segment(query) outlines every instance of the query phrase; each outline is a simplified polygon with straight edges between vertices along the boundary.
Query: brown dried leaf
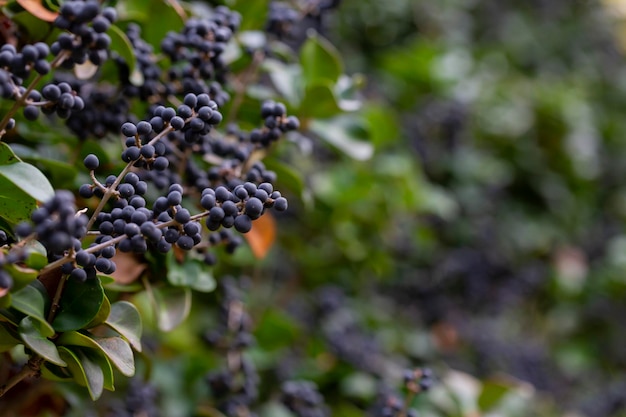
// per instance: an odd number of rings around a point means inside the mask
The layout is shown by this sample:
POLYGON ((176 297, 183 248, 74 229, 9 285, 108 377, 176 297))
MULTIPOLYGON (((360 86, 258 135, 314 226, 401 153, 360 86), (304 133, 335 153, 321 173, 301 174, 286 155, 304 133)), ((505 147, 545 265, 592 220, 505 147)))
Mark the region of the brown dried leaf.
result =
POLYGON ((272 217, 270 213, 266 213, 261 217, 253 222, 252 229, 244 235, 249 244, 254 255, 258 259, 262 259, 266 257, 274 242, 276 237, 276 226, 274 218, 272 217))
POLYGON ((59 14, 57 13, 46 9, 41 0, 16 0, 18 4, 30 13, 41 20, 48 22, 53 22, 59 14))
POLYGON ((115 281, 117 283, 123 285, 127 285, 139 279, 148 266, 146 264, 141 262, 138 258, 131 254, 118 251, 112 259, 116 265, 116 271, 111 276, 115 281))

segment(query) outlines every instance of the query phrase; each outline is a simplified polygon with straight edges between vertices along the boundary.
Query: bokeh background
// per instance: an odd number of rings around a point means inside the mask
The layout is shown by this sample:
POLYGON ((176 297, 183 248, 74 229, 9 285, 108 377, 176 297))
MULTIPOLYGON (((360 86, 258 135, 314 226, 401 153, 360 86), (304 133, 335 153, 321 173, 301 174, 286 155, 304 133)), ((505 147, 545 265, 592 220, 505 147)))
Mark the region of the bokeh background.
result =
MULTIPOLYGON (((245 305, 252 319, 256 344, 244 352, 258 368, 260 397, 256 409, 261 417, 291 417, 280 401, 280 386, 286 380, 303 379, 315 382, 334 417, 381 416, 379 404, 395 391, 402 397, 402 370, 423 366, 433 370, 435 384, 411 404, 424 417, 626 417, 626 2, 621 0, 437 0, 342 0, 321 14, 307 17, 289 29, 281 40, 297 51, 312 28, 329 40, 341 61, 341 104, 312 100, 309 108, 286 103, 302 120, 303 130, 278 147, 265 163, 278 174, 277 188, 289 197, 289 211, 258 227, 256 237, 230 257, 222 252, 212 274, 218 283, 230 276, 241 277, 245 305)), ((139 375, 93 405, 79 386, 55 385, 69 404, 65 416, 109 416, 112 405, 123 403, 126 392, 154 402, 153 414, 171 417, 217 416, 205 375, 223 365, 226 359, 204 342, 218 324, 221 292, 195 294, 190 316, 169 333, 152 323, 145 293, 132 299, 146 316, 144 353, 137 356, 139 375)), ((162 6, 159 0, 126 0, 118 2, 122 24, 135 21, 154 45, 169 28, 166 15, 144 13, 162 6)), ((271 88, 279 100, 293 93, 289 70, 274 64, 239 106, 241 115, 258 113, 259 98, 271 88)), ((242 14, 245 37, 252 45, 268 20, 269 0, 222 1, 242 14)), ((58 171, 52 182, 77 188, 86 178, 58 171)), ((235 77, 249 64, 245 57, 232 63, 235 77)), ((156 275, 160 266, 153 264, 146 274, 156 275)), ((199 11, 208 4, 194 4, 199 11)))

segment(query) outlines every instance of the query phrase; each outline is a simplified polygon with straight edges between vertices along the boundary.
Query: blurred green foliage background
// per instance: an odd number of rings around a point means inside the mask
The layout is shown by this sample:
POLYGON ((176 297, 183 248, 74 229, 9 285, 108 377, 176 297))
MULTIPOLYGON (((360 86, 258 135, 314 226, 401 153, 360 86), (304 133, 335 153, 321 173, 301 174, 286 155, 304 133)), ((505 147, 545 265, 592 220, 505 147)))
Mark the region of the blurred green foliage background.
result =
MULTIPOLYGON (((282 144, 266 163, 278 173, 278 188, 289 196, 289 212, 276 217, 277 239, 267 257, 260 263, 247 247, 221 262, 212 273, 218 282, 226 274, 249 276, 245 302, 254 320, 257 345, 248 352, 262 374, 260 416, 279 417, 291 415, 278 403, 278 388, 283 379, 304 378, 316 381, 335 417, 364 416, 383 386, 401 388, 403 367, 432 367, 437 382, 431 391, 418 397, 414 405, 423 416, 527 416, 626 417, 626 241, 626 122, 626 66, 621 36, 620 2, 554 0, 502 1, 343 0, 338 8, 293 30, 314 27, 339 50, 346 89, 344 111, 314 95, 304 104, 291 94, 289 72, 281 67, 268 70, 273 86, 303 122, 303 132, 282 144)), ((168 334, 147 323, 145 344, 153 348, 137 360, 144 375, 158 387, 163 416, 211 415, 204 374, 224 361, 202 343, 202 336, 215 325, 217 294, 195 294, 190 317, 168 334)), ((261 30, 265 23, 268 1, 225 1, 243 15, 244 30, 261 30)), ((123 387, 93 405, 69 385, 64 393, 73 405, 68 415, 85 416, 123 393, 123 387)), ((148 40, 155 42, 166 28, 137 15, 148 40)), ((240 109, 242 115, 257 109, 259 91, 250 92, 240 109)), ((286 43, 298 46, 305 36, 295 33, 286 43)), ((145 295, 133 300, 147 311, 145 295)), ((233 62, 235 74, 248 63, 233 62)))
MULTIPOLYGON (((424 416, 626 416, 625 335, 626 256, 624 162, 626 158, 626 69, 619 43, 619 21, 607 6, 594 1, 438 1, 398 0, 387 2, 345 0, 338 9, 323 16, 319 29, 339 50, 347 73, 360 83, 361 109, 328 119, 320 117, 295 141, 279 149, 275 159, 281 188, 292 190, 290 212, 278 219, 278 240, 261 266, 244 250, 220 268, 251 276, 248 304, 256 325, 257 346, 251 353, 263 376, 263 416, 279 416, 286 412, 276 403, 275 384, 286 378, 310 378, 318 384, 335 416, 362 416, 383 383, 400 388, 402 367, 430 366, 439 380, 432 392, 417 399, 416 407, 424 416), (362 138, 373 145, 373 154, 360 147, 362 138)), ((204 349, 197 336, 211 326, 211 312, 195 314, 173 333, 155 335, 161 344, 154 361, 154 381, 161 387, 167 416, 188 415, 204 397, 206 389, 198 376, 220 361, 204 349)), ((235 3, 251 30, 263 26, 264 13, 247 2, 235 3)))

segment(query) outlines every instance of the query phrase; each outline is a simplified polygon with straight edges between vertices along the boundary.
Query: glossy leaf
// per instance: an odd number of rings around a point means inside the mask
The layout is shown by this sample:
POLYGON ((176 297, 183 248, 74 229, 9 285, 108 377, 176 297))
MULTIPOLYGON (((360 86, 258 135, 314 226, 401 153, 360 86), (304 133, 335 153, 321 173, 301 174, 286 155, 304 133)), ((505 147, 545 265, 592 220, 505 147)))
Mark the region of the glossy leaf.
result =
POLYGON ((124 337, 134 349, 140 352, 142 350, 141 346, 142 324, 141 317, 136 307, 128 301, 119 301, 112 304, 110 313, 105 323, 108 326, 124 337))
POLYGON ((42 23, 40 19, 29 12, 25 10, 26 11, 19 12, 11 16, 11 21, 16 24, 23 28, 30 38, 40 40, 44 39, 47 34, 49 33, 48 29, 48 25, 42 23))
POLYGON ((274 59, 268 59, 263 62, 262 67, 269 75, 275 88, 287 101, 293 105, 296 105, 300 102, 302 94, 302 82, 301 71, 299 67, 295 65, 289 65, 274 59))
POLYGON ((120 337, 107 337, 103 338, 94 336, 89 333, 85 334, 74 331, 64 333, 60 336, 57 343, 61 345, 81 346, 87 348, 94 349, 104 355, 124 376, 133 376, 135 371, 133 354, 129 343, 120 337))
POLYGON ((109 359, 105 355, 100 353, 101 354, 93 354, 92 357, 93 361, 99 366, 103 373, 103 379, 104 377, 103 385, 104 389, 111 391, 115 391, 114 378, 113 368, 109 359))
POLYGON ((172 251, 167 256, 168 262, 168 272, 167 276, 168 280, 172 285, 189 287, 198 291, 205 292, 212 292, 216 286, 211 270, 207 268, 205 264, 198 260, 187 259, 184 263, 177 262, 172 251))
POLYGON ((37 208, 36 200, 14 184, 4 179, 0 175, 0 217, 1 217, 11 224, 16 224, 30 218, 30 214, 37 208))
POLYGON ((343 71, 343 67, 340 55, 334 46, 327 40, 314 31, 309 31, 307 40, 301 48, 300 59, 304 81, 308 86, 324 80, 330 81, 335 83, 343 71))
POLYGON ((157 317, 159 329, 163 331, 171 331, 180 325, 188 316, 191 308, 191 289, 184 287, 172 287, 163 289, 153 289, 154 291, 157 304, 157 317))
POLYGON ((326 121, 315 120, 311 122, 310 127, 311 131, 315 133, 321 138, 354 159, 363 161, 371 158, 373 154, 374 149, 371 143, 360 140, 354 135, 350 125, 351 121, 347 118, 337 118, 332 120, 326 121))
POLYGON ((99 280, 94 279, 81 282, 72 279, 68 279, 63 292, 60 302, 60 309, 55 318, 52 324, 56 331, 61 332, 72 330, 76 330, 84 328, 97 316, 104 301, 104 292, 99 280))
POLYGON ((16 163, 21 161, 20 159, 9 145, 3 142, 0 142, 0 164, 5 165, 16 163))
POLYGON ((13 164, 0 166, 0 179, 11 182, 30 196, 39 201, 46 201, 54 196, 54 190, 45 175, 34 166, 24 162, 18 162, 13 164))
POLYGON ((111 50, 119 55, 125 62, 128 67, 130 75, 135 71, 136 63, 136 57, 131 43, 126 34, 120 28, 115 25, 112 25, 107 32, 111 39, 111 50))
POLYGON ((307 85, 304 94, 304 96, 300 104, 299 113, 300 114, 306 117, 319 118, 329 118, 338 115, 342 111, 338 104, 331 85, 330 84, 319 84, 307 85))
POLYGON ((104 387, 104 373, 98 362, 93 357, 94 354, 80 348, 76 348, 70 349, 64 346, 60 346, 59 351, 60 355, 67 363, 70 371, 75 381, 81 385, 87 387, 89 393, 92 400, 97 400, 102 394, 104 387))
POLYGON ((26 267, 21 266, 17 264, 9 264, 5 266, 5 270, 10 274, 13 279, 14 284, 13 289, 17 290, 22 288, 33 282, 37 279, 38 274, 38 270, 26 267))
POLYGON ((10 289, 6 288, 2 289, 0 289, 0 309, 4 309, 8 308, 11 304, 11 296, 10 289))
POLYGON ((236 0, 232 6, 233 10, 237 10, 241 14, 242 18, 241 31, 260 28, 265 24, 268 11, 269 0, 257 0, 253 1, 245 0, 236 0))
POLYGON ((135 371, 134 359, 132 350, 128 342, 119 337, 108 337, 104 338, 94 338, 94 340, 99 346, 102 351, 115 367, 124 375, 130 377, 134 375, 135 371))
POLYGON ((26 243, 25 248, 28 254, 28 255, 24 263, 28 268, 32 268, 34 270, 39 270, 48 264, 47 256, 47 252, 43 245, 35 240, 33 240, 26 243))
POLYGON ((108 319, 111 309, 111 304, 109 300, 105 295, 102 303, 100 309, 97 314, 93 319, 93 320, 86 325, 85 328, 89 329, 97 326, 104 323, 108 319))
POLYGON ((78 171, 75 166, 64 161, 53 159, 58 151, 53 144, 49 144, 43 147, 39 150, 34 150, 24 145, 17 144, 13 144, 12 148, 16 155, 21 158, 24 162, 28 162, 40 168, 44 173, 58 189, 61 183, 65 188, 73 185, 73 181, 78 171))
POLYGON ((22 344, 22 341, 15 337, 16 335, 9 331, 9 330, 6 326, 0 323, 0 352, 5 352, 9 350, 18 345, 22 344))
POLYGON ((179 6, 173 7, 176 2, 164 0, 143 0, 137 3, 147 3, 147 18, 147 23, 142 28, 142 37, 147 41, 157 46, 169 31, 178 31, 182 29, 184 25, 184 21, 179 12, 183 12, 179 6), (155 13, 156 9, 159 13, 155 13))
POLYGON ((27 346, 43 358, 57 365, 63 366, 67 366, 66 362, 62 359, 55 344, 44 336, 36 325, 32 318, 27 316, 22 319, 19 325, 19 333, 22 339, 27 346))
POLYGON ((46 290, 40 282, 35 280, 34 282, 18 291, 13 294, 11 307, 37 321, 43 335, 47 337, 54 335, 55 331, 47 321, 46 316, 47 309, 50 301, 47 294, 46 290))
POLYGON ((42 377, 52 381, 63 382, 67 382, 72 381, 72 377, 67 367, 60 367, 56 365, 49 362, 44 362, 40 369, 42 377))

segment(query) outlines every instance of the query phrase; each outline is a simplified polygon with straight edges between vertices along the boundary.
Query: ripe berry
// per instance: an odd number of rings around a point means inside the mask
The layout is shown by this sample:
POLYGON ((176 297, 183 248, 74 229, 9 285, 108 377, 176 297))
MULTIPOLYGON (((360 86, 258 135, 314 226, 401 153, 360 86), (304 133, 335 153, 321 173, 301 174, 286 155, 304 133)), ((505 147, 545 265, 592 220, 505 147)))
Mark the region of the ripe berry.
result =
POLYGON ((84 269, 80 268, 76 268, 70 273, 70 277, 77 280, 81 282, 85 282, 87 279, 87 273, 84 269))
POLYGON ((172 191, 168 194, 167 199, 167 201, 170 206, 175 206, 181 204, 182 200, 182 196, 181 192, 177 191, 172 191))
POLYGON ((155 170, 159 171, 163 171, 168 168, 169 164, 169 162, 167 158, 163 156, 158 156, 154 161, 153 165, 152 165, 155 170))
POLYGON ((273 208, 277 211, 282 212, 286 210, 288 206, 288 202, 286 198, 282 197, 278 198, 274 200, 273 208))
POLYGON ((183 224, 189 222, 191 217, 189 211, 186 209, 179 209, 174 216, 174 218, 178 223, 183 224))
POLYGON ((261 214, 263 210, 263 203, 257 197, 251 197, 245 204, 245 213, 252 219, 257 219, 261 214))
POLYGON ((252 222, 251 218, 247 215, 243 214, 236 217, 235 218, 234 222, 234 226, 237 231, 241 233, 246 233, 250 231, 252 226, 252 222))
POLYGON ((23 112, 25 118, 30 121, 33 121, 37 119, 40 113, 40 111, 39 107, 31 105, 28 105, 24 107, 23 112))
POLYGON ((128 137, 132 137, 136 135, 138 131, 138 129, 136 125, 132 123, 129 122, 125 123, 121 126, 121 133, 128 137))
POLYGON ((180 236, 176 242, 177 246, 184 250, 189 250, 194 246, 194 242, 192 238, 189 236, 184 235, 180 236))

